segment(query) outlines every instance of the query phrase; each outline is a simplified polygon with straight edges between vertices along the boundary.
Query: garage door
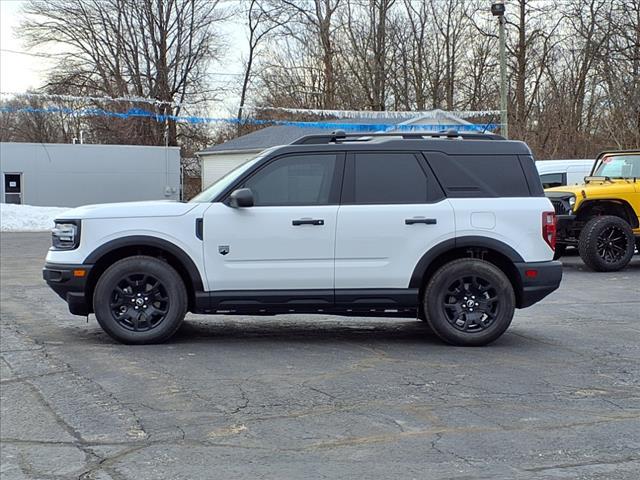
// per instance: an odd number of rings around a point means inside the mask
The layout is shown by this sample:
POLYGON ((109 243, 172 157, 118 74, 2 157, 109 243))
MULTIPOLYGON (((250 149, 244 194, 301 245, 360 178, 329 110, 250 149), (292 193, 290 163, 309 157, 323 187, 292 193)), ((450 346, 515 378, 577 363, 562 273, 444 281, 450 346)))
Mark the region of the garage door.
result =
POLYGON ((207 187, 229 172, 253 157, 256 153, 249 153, 245 154, 223 155, 215 155, 207 157, 203 156, 202 173, 202 180, 203 189, 207 187))

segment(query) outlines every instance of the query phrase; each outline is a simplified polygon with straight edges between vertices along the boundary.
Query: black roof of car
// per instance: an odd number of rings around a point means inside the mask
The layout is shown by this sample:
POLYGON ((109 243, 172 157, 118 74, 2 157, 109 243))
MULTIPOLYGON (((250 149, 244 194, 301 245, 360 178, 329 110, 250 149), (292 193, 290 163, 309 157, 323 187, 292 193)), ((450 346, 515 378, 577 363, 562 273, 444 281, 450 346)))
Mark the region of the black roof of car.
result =
POLYGON ((493 154, 510 155, 531 155, 530 148, 523 142, 504 139, 501 135, 450 131, 444 132, 400 132, 378 133, 346 133, 341 130, 330 134, 318 134, 303 136, 289 144, 278 148, 277 152, 316 151, 326 151, 341 150, 352 151, 393 150, 404 151, 408 150, 437 151, 450 154, 465 155, 488 155, 493 154))

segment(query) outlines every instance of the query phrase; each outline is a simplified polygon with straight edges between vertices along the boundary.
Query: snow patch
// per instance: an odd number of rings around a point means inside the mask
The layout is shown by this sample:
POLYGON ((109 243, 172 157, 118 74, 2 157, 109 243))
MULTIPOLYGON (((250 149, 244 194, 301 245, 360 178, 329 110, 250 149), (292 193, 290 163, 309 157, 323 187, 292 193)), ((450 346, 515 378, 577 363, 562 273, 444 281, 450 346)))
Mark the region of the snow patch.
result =
POLYGON ((27 205, 20 205, 0 203, 0 231, 7 232, 17 232, 22 231, 26 232, 47 231, 54 227, 54 219, 59 215, 69 210, 69 208, 33 206, 27 205))

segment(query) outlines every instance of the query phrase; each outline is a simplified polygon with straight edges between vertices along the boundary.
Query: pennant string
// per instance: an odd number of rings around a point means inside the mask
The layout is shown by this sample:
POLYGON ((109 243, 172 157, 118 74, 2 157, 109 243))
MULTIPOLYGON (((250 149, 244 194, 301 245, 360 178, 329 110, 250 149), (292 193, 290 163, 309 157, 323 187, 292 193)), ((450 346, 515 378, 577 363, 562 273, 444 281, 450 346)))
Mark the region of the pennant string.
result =
POLYGON ((15 107, 14 106, 0 106, 0 112, 7 113, 26 113, 49 114, 59 113, 76 116, 97 116, 120 119, 141 118, 148 118, 163 123, 167 121, 174 121, 178 123, 200 124, 217 123, 261 125, 282 125, 306 128, 318 128, 362 132, 397 131, 401 132, 438 131, 453 129, 460 131, 482 132, 496 130, 501 125, 496 123, 476 124, 460 124, 456 123, 446 124, 399 124, 382 122, 373 124, 342 123, 338 120, 330 121, 300 121, 248 118, 239 119, 235 118, 188 116, 180 115, 167 115, 155 113, 139 108, 132 108, 124 112, 115 112, 97 108, 72 109, 67 107, 53 106, 39 108, 33 107, 15 107))

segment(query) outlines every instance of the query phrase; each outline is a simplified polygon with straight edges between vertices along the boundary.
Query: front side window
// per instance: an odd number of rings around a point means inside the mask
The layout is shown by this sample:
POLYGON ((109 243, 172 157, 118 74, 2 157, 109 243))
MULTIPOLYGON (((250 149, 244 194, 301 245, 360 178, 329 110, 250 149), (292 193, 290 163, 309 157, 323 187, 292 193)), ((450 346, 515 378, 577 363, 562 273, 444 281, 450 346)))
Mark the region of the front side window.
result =
POLYGON ((259 206, 325 205, 330 203, 331 194, 337 161, 337 154, 307 154, 282 157, 270 163, 246 181, 244 186, 252 190, 254 197, 254 205, 259 206))
POLYGON ((614 178, 640 178, 640 155, 610 155, 604 157, 594 173, 594 176, 598 176, 614 178))
POLYGON ((380 152, 378 153, 356 153, 353 162, 353 203, 360 204, 414 204, 427 202, 427 178, 415 155, 411 153, 404 153, 380 152))

